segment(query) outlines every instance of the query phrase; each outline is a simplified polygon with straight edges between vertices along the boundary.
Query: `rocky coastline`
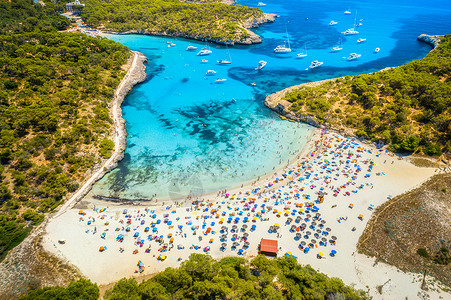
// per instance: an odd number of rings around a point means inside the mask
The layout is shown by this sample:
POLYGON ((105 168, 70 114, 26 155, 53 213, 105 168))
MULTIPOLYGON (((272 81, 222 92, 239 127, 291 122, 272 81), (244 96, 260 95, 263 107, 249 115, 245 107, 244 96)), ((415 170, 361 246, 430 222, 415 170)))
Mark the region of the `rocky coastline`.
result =
POLYGON ((431 46, 435 49, 440 43, 441 39, 445 36, 443 35, 432 35, 422 34, 417 37, 417 40, 425 43, 431 46))
POLYGON ((102 32, 108 34, 126 35, 131 34, 136 34, 158 36, 162 36, 182 38, 195 40, 200 41, 206 41, 217 44, 224 45, 249 45, 262 43, 262 38, 249 29, 254 28, 266 23, 273 23, 278 15, 274 14, 265 13, 262 17, 249 19, 241 25, 242 27, 250 36, 244 40, 237 39, 233 40, 221 41, 206 37, 202 35, 193 35, 181 33, 171 33, 159 31, 139 30, 132 30, 119 32, 105 29, 102 29, 102 32))
POLYGON ((272 94, 266 96, 264 103, 267 107, 271 109, 280 115, 292 121, 299 122, 303 122, 318 128, 323 126, 313 117, 294 112, 289 109, 292 104, 290 102, 283 99, 286 94, 292 91, 302 87, 315 87, 320 85, 328 81, 335 80, 339 78, 333 78, 314 82, 309 82, 293 86, 287 88, 272 94))
POLYGON ((69 199, 61 207, 55 215, 55 217, 60 215, 69 209, 85 196, 92 188, 92 186, 106 174, 115 168, 123 158, 126 145, 127 132, 125 126, 125 121, 122 116, 122 111, 121 106, 126 96, 136 84, 143 82, 147 78, 145 64, 147 61, 147 57, 142 53, 135 51, 131 51, 133 54, 133 58, 132 63, 127 73, 116 90, 114 97, 109 106, 110 108, 110 115, 113 120, 112 135, 109 136, 114 142, 115 146, 111 157, 106 160, 104 160, 96 167, 92 171, 91 175, 75 193, 71 195, 69 199))
MULTIPOLYGON (((291 105, 290 101, 283 100, 284 96, 288 93, 296 89, 303 87, 315 87, 320 85, 326 82, 339 79, 344 77, 338 77, 340 78, 335 78, 312 82, 305 83, 293 86, 287 88, 272 94, 266 96, 264 103, 267 107, 271 109, 280 115, 292 121, 303 122, 313 126, 321 128, 324 127, 313 117, 294 112, 289 109, 291 105)), ((441 35, 432 35, 422 34, 417 37, 417 40, 425 43, 432 46, 434 49, 439 45, 441 40, 445 36, 441 35)), ((352 129, 346 128, 344 133, 342 129, 338 130, 341 134, 348 135, 352 135, 352 129)), ((377 72, 385 71, 392 68, 391 67, 387 67, 377 72)))

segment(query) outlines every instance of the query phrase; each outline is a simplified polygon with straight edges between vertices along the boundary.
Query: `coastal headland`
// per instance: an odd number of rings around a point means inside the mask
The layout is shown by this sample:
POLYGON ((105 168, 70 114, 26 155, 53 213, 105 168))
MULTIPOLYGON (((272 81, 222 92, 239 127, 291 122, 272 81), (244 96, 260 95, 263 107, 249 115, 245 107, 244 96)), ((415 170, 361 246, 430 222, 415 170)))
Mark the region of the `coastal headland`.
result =
POLYGON ((68 197, 65 203, 60 207, 58 211, 46 217, 46 221, 34 228, 28 236, 16 247, 11 250, 0 265, 0 272, 2 280, 0 280, 0 293, 3 299, 13 299, 22 294, 31 286, 66 285, 71 281, 83 277, 71 263, 64 262, 45 251, 41 245, 41 240, 46 231, 47 222, 55 216, 62 215, 85 196, 89 191, 94 183, 115 167, 123 157, 126 144, 127 133, 125 127, 125 122, 122 116, 121 104, 134 85, 144 81, 146 77, 145 66, 147 59, 142 53, 132 51, 131 58, 125 66, 127 72, 117 88, 110 104, 110 111, 113 122, 111 137, 115 145, 114 151, 110 158, 102 161, 98 166, 94 167, 90 174, 77 191, 68 197))
POLYGON ((254 18, 250 18, 241 25, 243 30, 245 30, 248 35, 248 37, 244 39, 241 39, 237 37, 232 39, 226 40, 225 41, 207 37, 201 34, 197 35, 187 34, 180 32, 151 31, 147 30, 136 30, 118 31, 103 29, 101 30, 106 34, 119 34, 117 35, 136 34, 173 37, 189 39, 206 42, 211 42, 216 44, 225 45, 249 45, 262 43, 262 38, 250 30, 259 26, 266 23, 270 23, 274 22, 277 16, 276 14, 264 13, 264 17, 254 18))

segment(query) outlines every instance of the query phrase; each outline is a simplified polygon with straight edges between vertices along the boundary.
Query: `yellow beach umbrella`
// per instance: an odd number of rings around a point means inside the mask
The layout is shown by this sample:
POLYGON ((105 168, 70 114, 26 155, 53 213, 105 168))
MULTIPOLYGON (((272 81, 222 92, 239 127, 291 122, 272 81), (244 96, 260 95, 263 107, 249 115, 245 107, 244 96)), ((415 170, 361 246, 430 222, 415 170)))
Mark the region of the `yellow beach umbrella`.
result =
POLYGON ((325 255, 321 252, 319 252, 318 254, 319 256, 323 256, 325 255))
POLYGON ((279 224, 277 223, 274 224, 275 227, 279 227, 279 224))

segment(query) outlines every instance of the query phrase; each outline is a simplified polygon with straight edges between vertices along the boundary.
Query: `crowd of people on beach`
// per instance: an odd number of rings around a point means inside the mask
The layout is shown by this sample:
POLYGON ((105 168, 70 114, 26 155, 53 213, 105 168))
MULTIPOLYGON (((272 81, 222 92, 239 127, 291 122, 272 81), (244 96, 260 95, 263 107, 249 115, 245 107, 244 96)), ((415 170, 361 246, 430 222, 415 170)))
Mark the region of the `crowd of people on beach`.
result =
MULTIPOLYGON (((357 140, 345 138, 332 133, 322 132, 315 142, 315 147, 300 160, 295 167, 285 170, 275 179, 248 190, 232 194, 223 191, 209 199, 193 199, 180 203, 167 204, 162 207, 143 207, 111 211, 109 207, 100 209, 95 207, 90 210, 79 210, 79 220, 89 238, 98 239, 99 252, 120 251, 123 255, 145 253, 158 260, 165 260, 170 253, 176 256, 178 251, 201 251, 205 253, 217 252, 226 255, 246 255, 249 249, 257 249, 261 237, 281 240, 290 239, 291 249, 280 249, 288 255, 307 255, 312 252, 319 258, 333 257, 339 255, 335 247, 340 241, 339 236, 342 232, 333 232, 332 220, 325 220, 322 215, 325 200, 338 196, 358 201, 354 195, 363 189, 372 189, 371 176, 385 176, 382 172, 373 173, 375 164, 370 155, 380 156, 385 151, 362 146, 357 140), (109 249, 107 245, 114 245, 114 249, 109 249)), ((348 216, 342 216, 335 220, 339 223, 348 221, 348 216)), ((342 203, 351 209, 355 206, 351 203, 342 203)), ((367 210, 372 210, 374 206, 370 205, 367 210)), ((359 215, 359 219, 363 220, 363 215, 359 215)), ((395 155, 388 153, 394 159, 395 155)))

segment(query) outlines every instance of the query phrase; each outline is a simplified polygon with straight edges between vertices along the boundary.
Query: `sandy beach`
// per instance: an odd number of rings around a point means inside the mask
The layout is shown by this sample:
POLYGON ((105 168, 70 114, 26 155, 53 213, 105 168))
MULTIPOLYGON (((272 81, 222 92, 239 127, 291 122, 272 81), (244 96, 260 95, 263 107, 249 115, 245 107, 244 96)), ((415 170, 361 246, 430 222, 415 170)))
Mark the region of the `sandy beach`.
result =
MULTIPOLYGON (((321 132, 317 130, 298 159, 269 178, 261 179, 252 186, 203 197, 198 202, 193 200, 149 207, 138 205, 123 205, 94 200, 84 199, 74 207, 52 218, 47 225, 43 243, 45 249, 77 267, 86 277, 101 285, 116 281, 123 277, 144 276, 161 271, 168 267, 176 267, 192 253, 207 253, 216 258, 239 255, 250 258, 258 254, 257 248, 261 238, 278 239, 279 247, 278 257, 290 252, 302 264, 308 264, 327 275, 341 278, 345 283, 366 291, 376 299, 392 299, 417 298, 424 292, 420 289, 421 277, 417 274, 407 274, 382 263, 374 264, 374 260, 356 252, 356 244, 375 208, 391 198, 417 186, 433 175, 435 168, 419 168, 385 150, 379 150, 333 133, 321 132), (146 267, 142 274, 137 273, 137 264, 140 259, 146 267), (317 201, 319 191, 325 193, 323 204, 317 201)), ((428 295, 435 299, 444 294, 429 290, 428 295)))

